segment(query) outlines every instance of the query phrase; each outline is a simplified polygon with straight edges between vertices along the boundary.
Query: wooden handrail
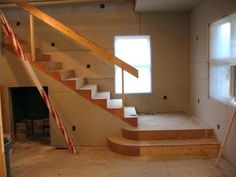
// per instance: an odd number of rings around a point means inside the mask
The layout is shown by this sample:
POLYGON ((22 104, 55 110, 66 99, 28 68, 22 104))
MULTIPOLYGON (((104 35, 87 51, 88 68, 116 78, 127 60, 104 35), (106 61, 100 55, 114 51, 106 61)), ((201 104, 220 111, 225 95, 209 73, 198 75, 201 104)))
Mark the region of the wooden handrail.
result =
POLYGON ((30 14, 29 20, 30 22, 30 48, 32 61, 34 62, 36 61, 35 52, 35 45, 34 30, 34 17, 30 14))
POLYGON ((93 42, 92 41, 87 39, 74 31, 57 20, 48 15, 37 8, 24 2, 20 2, 22 3, 17 3, 20 7, 27 11, 31 14, 47 24, 63 34, 84 46, 92 51, 96 54, 100 56, 104 59, 105 59, 114 65, 116 65, 136 77, 138 77, 138 70, 120 59, 115 56, 111 53, 105 49, 97 45, 93 42))

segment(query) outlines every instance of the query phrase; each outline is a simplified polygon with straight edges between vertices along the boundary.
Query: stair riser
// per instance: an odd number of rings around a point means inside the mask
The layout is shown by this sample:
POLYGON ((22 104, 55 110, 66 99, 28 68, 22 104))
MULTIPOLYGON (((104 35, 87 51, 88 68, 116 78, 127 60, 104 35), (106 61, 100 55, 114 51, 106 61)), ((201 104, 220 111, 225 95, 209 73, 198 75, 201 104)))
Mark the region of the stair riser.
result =
POLYGON ((59 72, 46 72, 47 74, 56 80, 61 81, 61 77, 59 72))
POLYGON ((199 130, 159 130, 153 131, 149 130, 145 131, 135 131, 124 129, 123 128, 122 133, 123 137, 133 140, 155 140, 174 139, 191 139, 208 138, 212 138, 214 137, 214 133, 212 129, 207 130, 203 129, 199 130))
POLYGON ((105 99, 92 99, 91 101, 95 104, 104 109, 106 109, 107 105, 107 100, 105 99))
POLYGON ((59 70, 63 69, 63 67, 62 63, 58 62, 54 63, 56 62, 52 62, 45 65, 46 70, 59 70))
POLYGON ((51 56, 46 54, 36 54, 36 61, 51 61, 51 56))
POLYGON ((32 62, 32 66, 33 65, 38 69, 45 72, 46 70, 46 66, 45 68, 46 62, 32 62))
POLYGON ((151 156, 166 156, 185 155, 210 155, 217 156, 219 152, 219 145, 188 145, 184 146, 180 145, 178 146, 174 146, 156 147, 141 147, 140 150, 140 156, 144 155, 151 156))
POLYGON ((75 91, 76 91, 75 81, 71 80, 69 81, 60 81, 62 84, 75 91))
POLYGON ((166 156, 185 155, 214 155, 214 156, 218 155, 219 151, 219 145, 193 145, 185 145, 165 146, 140 146, 128 146, 117 144, 108 140, 107 144, 110 149, 114 152, 125 155, 134 156, 166 156))
POLYGON ((138 126, 138 122, 137 117, 133 117, 135 118, 123 118, 124 121, 130 125, 136 127, 138 126))
POLYGON ((31 63, 39 69, 45 72, 45 71, 47 72, 49 70, 61 70, 63 66, 62 67, 62 63, 50 63, 46 61, 45 62, 41 61, 42 62, 33 62, 31 63))
POLYGON ((123 118, 123 110, 121 109, 106 109, 111 113, 117 115, 119 117, 123 118))
POLYGON ((107 143, 107 145, 110 149, 111 150, 114 152, 125 155, 134 156, 140 156, 140 148, 138 147, 125 146, 117 144, 114 143, 108 140, 107 143))
POLYGON ((91 97, 91 91, 89 90, 77 90, 76 92, 80 95, 89 100, 93 99, 91 97))

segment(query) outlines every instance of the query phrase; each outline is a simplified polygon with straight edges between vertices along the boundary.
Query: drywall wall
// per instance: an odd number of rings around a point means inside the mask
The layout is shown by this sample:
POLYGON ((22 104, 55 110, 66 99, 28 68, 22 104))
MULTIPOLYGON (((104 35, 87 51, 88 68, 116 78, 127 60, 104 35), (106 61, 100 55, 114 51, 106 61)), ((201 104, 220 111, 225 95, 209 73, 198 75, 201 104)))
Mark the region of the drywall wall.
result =
MULTIPOLYGON (((220 142, 222 143, 224 137, 228 126, 229 120, 233 111, 235 108, 226 105, 218 102, 208 97, 208 83, 209 79, 208 74, 208 24, 227 14, 231 12, 236 12, 236 0, 206 0, 193 9, 191 13, 191 53, 190 72, 191 90, 190 88, 191 96, 191 107, 192 113, 196 115, 199 119, 207 124, 211 127, 215 129, 216 134, 220 142), (216 129, 219 124, 220 128, 216 129)), ((224 153, 225 157, 236 167, 236 143, 235 139, 236 129, 236 121, 234 121, 232 128, 224 153)))
MULTIPOLYGON (((189 52, 188 48, 189 44, 189 14, 185 12, 167 13, 143 13, 145 14, 134 13, 132 3, 106 3, 104 9, 100 8, 100 3, 93 3, 78 5, 71 5, 40 7, 41 9, 67 25, 79 33, 92 40, 113 53, 114 36, 119 35, 151 35, 152 55, 152 94, 134 94, 126 95, 126 105, 132 105, 136 107, 138 112, 145 113, 168 112, 187 112, 189 100, 188 94, 189 86, 189 65, 188 56, 189 52), (167 100, 163 100, 163 96, 167 96, 167 100)), ((36 20, 36 46, 43 51, 52 55, 54 60, 59 61, 64 61, 65 68, 75 68, 78 76, 87 76, 89 83, 98 83, 101 90, 110 90, 113 97, 121 97, 114 93, 114 67, 107 63, 97 59, 97 57, 79 45, 60 34, 40 21, 36 20), (51 42, 55 42, 55 47, 51 47, 51 42), (87 63, 91 65, 90 69, 86 68, 87 63)), ((22 14, 18 9, 6 10, 7 15, 15 29, 17 34, 27 41, 28 19, 26 14, 22 14), (18 20, 21 26, 16 26, 18 20)))

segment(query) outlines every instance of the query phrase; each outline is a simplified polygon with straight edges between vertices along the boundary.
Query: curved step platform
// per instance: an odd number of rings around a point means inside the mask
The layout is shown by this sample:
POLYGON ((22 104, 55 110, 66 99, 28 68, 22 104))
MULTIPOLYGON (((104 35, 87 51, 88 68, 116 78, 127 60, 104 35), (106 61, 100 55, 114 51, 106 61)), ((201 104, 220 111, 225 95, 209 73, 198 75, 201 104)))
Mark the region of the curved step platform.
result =
POLYGON ((112 151, 125 155, 137 156, 146 155, 158 156, 169 155, 217 155, 219 151, 219 144, 215 138, 213 129, 206 128, 197 122, 192 118, 183 114, 159 114, 157 115, 142 115, 138 116, 138 126, 136 127, 127 126, 122 129, 122 133, 113 135, 108 138, 107 142, 108 146, 112 151))
POLYGON ((216 155, 219 151, 219 144, 216 140, 208 138, 200 139, 187 139, 177 140, 155 140, 149 141, 141 140, 137 141, 125 139, 125 138, 119 135, 114 135, 108 138, 108 147, 113 151, 121 154, 128 155, 136 156, 147 155, 155 156, 178 155, 216 155))

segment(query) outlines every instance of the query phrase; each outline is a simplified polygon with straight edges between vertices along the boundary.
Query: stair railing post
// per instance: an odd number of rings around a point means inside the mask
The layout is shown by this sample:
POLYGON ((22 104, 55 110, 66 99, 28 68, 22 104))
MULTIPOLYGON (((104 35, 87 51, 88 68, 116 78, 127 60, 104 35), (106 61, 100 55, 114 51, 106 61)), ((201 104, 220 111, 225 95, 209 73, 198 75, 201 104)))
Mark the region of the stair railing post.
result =
POLYGON ((35 55, 35 43, 34 28, 34 19, 33 15, 29 14, 30 20, 30 48, 32 61, 35 62, 35 58, 36 60, 35 55))
POLYGON ((125 98, 124 89, 124 71, 122 68, 122 106, 123 114, 123 118, 125 116, 124 107, 125 98))

